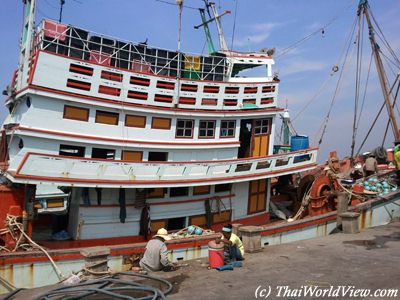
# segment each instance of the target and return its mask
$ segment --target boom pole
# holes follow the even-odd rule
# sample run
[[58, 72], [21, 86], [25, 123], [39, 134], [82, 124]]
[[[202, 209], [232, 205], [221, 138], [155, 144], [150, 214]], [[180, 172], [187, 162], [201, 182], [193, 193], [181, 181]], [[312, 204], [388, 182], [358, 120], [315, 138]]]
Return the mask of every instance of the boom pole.
[[361, 0], [359, 6], [359, 13], [363, 13], [365, 15], [368, 25], [369, 33], [369, 37], [374, 58], [384, 98], [386, 107], [388, 112], [390, 122], [392, 126], [393, 133], [396, 140], [400, 140], [400, 135], [398, 125], [394, 113], [388, 85], [386, 78], [385, 72], [379, 51], [379, 47], [377, 43], [376, 43], [373, 25], [372, 25], [368, 9], [368, 0]]

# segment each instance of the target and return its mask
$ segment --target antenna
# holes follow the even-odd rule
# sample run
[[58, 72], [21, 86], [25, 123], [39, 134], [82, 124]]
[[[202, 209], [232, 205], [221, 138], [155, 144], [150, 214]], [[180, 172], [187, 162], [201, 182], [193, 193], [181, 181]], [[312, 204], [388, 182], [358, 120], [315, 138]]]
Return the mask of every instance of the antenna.
[[60, 10], [59, 19], [59, 23], [63, 22], [62, 21], [62, 19], [63, 5], [65, 4], [65, 0], [60, 0]]

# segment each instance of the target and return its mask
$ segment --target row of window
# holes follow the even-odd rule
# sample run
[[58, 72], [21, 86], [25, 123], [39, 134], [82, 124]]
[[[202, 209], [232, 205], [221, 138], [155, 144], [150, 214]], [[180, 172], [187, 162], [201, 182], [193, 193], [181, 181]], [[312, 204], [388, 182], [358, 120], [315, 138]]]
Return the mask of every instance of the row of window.
[[[93, 76], [93, 68], [74, 64], [71, 64], [69, 70], [70, 72], [88, 76]], [[101, 77], [103, 79], [119, 82], [123, 82], [123, 74], [102, 70]], [[69, 79], [68, 78], [67, 85], [69, 87], [87, 90], [90, 90], [91, 83]], [[135, 85], [149, 87], [151, 82], [149, 78], [145, 78], [134, 76], [130, 76], [130, 84]], [[120, 89], [101, 85], [98, 92], [101, 93], [116, 96], [120, 96]], [[158, 89], [175, 90], [175, 82], [162, 80], [158, 80], [156, 86]], [[200, 89], [197, 84], [180, 84], [180, 91], [196, 92]], [[220, 86], [214, 85], [205, 85], [202, 92], [215, 94], [220, 92]], [[256, 94], [259, 90], [259, 86], [248, 86], [243, 88], [243, 94]], [[225, 94], [239, 94], [240, 90], [240, 87], [226, 86], [224, 90]], [[266, 93], [275, 92], [277, 86], [273, 85], [262, 86], [262, 93]], [[190, 104], [189, 102], [184, 104]]]
[[[89, 109], [80, 107], [65, 105], [64, 108], [63, 118], [67, 119], [83, 121], [87, 122], [89, 119]], [[176, 138], [193, 138], [194, 134], [194, 130], [195, 120], [185, 119], [177, 119], [176, 128]], [[216, 120], [199, 120], [199, 129], [198, 138], [214, 138], [216, 129]], [[119, 121], [119, 115], [118, 113], [96, 110], [95, 121], [97, 123], [111, 125], [118, 125]], [[222, 120], [220, 126], [220, 137], [225, 138], [235, 138], [236, 120]], [[146, 128], [146, 116], [132, 115], [127, 114], [125, 117], [125, 126], [129, 127]], [[152, 129], [156, 129], [167, 130], [171, 129], [172, 120], [170, 118], [152, 117], [151, 126]]]
[[[59, 155], [65, 156], [80, 157], [85, 157], [86, 152], [86, 148], [82, 146], [68, 145], [61, 144], [59, 150]], [[98, 148], [92, 147], [91, 158], [99, 159], [103, 159], [116, 160], [116, 150], [112, 149]], [[139, 162], [143, 160], [143, 151], [139, 151], [123, 150], [121, 155], [121, 159], [125, 161]], [[151, 150], [148, 154], [148, 161], [168, 161], [168, 152], [151, 152]]]
[[[151, 220], [151, 232], [153, 233], [157, 232], [161, 228], [165, 228], [169, 231], [178, 230], [186, 227], [189, 225], [195, 225], [199, 226], [203, 228], [207, 228], [207, 216], [204, 214], [198, 215], [186, 217], [182, 217], [165, 219]], [[211, 225], [214, 225], [229, 222], [231, 221], [232, 211], [230, 210], [226, 210], [224, 211], [211, 213], [210, 217]]]
[[[170, 197], [174, 197], [189, 196], [189, 187], [178, 187], [174, 188], [160, 188], [148, 189], [147, 198], [163, 198], [166, 196]], [[211, 194], [211, 185], [205, 186], [197, 186], [193, 187], [193, 195], [206, 195]], [[214, 186], [214, 192], [216, 193], [227, 192], [231, 192], [232, 184], [219, 184]]]

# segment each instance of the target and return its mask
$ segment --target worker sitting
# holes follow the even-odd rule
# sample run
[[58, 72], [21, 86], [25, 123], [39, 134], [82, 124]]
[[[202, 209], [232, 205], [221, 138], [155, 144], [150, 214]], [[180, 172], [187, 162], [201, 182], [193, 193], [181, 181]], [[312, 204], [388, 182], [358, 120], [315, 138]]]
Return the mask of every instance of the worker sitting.
[[228, 262], [235, 261], [240, 261], [244, 260], [244, 249], [243, 244], [239, 237], [236, 234], [232, 233], [232, 226], [233, 225], [229, 224], [222, 228], [222, 235], [221, 239], [217, 240], [216, 239], [216, 243], [221, 243], [221, 242], [225, 244], [224, 250], [225, 262], [230, 263]]
[[171, 271], [175, 270], [174, 265], [169, 261], [167, 256], [168, 252], [165, 242], [171, 239], [166, 229], [162, 228], [158, 230], [156, 235], [148, 242], [146, 246], [144, 255], [142, 259], [140, 260], [139, 264], [141, 268], [147, 271]]

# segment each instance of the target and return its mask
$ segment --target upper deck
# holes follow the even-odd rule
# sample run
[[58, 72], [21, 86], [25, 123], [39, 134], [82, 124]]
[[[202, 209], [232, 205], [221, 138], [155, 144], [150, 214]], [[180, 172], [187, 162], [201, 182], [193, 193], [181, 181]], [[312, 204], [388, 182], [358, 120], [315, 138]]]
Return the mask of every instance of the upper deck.
[[[45, 20], [36, 30], [31, 58], [28, 84], [36, 87], [47, 88], [60, 92], [65, 92], [135, 104], [188, 109], [220, 110], [259, 109], [275, 107], [278, 90], [278, 80], [274, 80], [271, 68], [274, 60], [265, 53], [241, 53], [229, 51], [219, 52], [209, 56], [192, 55], [151, 47], [144, 43], [132, 43], [93, 33], [71, 26]], [[254, 78], [236, 76], [239, 71], [256, 66], [265, 66], [265, 76]]]

